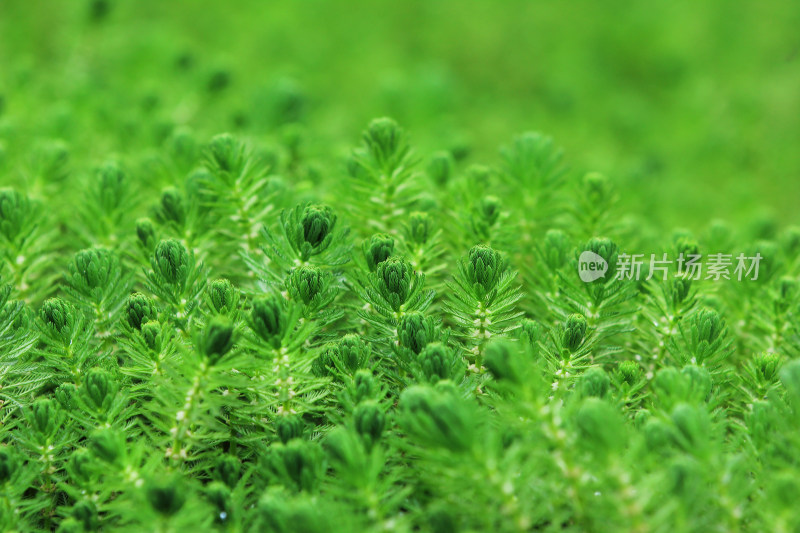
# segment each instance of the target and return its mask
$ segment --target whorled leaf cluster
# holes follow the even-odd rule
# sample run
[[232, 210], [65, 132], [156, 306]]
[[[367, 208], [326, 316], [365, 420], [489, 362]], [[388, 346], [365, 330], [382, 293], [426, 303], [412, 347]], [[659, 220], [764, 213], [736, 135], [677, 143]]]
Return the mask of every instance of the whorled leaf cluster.
[[[666, 239], [655, 238], [614, 210], [613, 181], [593, 172], [583, 177], [569, 170], [552, 140], [538, 133], [522, 134], [502, 150], [499, 164], [463, 166], [452, 153], [417, 154], [396, 121], [375, 119], [342, 169], [325, 169], [312, 190], [300, 179], [304, 159], [271, 157], [256, 143], [221, 134], [202, 147], [189, 131], [174, 132], [157, 157], [158, 178], [138, 180], [142, 165], [106, 162], [74, 182], [85, 190], [85, 199], [67, 219], [35, 190], [0, 189], [0, 522], [3, 530], [311, 531], [792, 531], [800, 527], [795, 498], [800, 492], [800, 365], [798, 358], [798, 229], [757, 236], [718, 225], [706, 236], [677, 231]], [[666, 279], [614, 280], [620, 250], [708, 251], [721, 242], [762, 253], [765, 263], [758, 281], [698, 282], [671, 271]], [[586, 284], [578, 276], [578, 254], [588, 250], [609, 262], [608, 276]]]

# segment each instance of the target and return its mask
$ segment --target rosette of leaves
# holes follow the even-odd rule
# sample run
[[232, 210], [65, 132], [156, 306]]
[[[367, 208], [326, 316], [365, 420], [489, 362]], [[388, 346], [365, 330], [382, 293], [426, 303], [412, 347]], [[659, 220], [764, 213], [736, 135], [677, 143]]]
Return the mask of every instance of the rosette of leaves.
[[407, 313], [414, 311], [423, 311], [432, 303], [435, 294], [433, 290], [425, 290], [425, 275], [415, 271], [408, 261], [400, 257], [391, 257], [377, 265], [375, 272], [359, 275], [357, 281], [356, 292], [366, 307], [358, 310], [359, 316], [378, 331], [384, 334], [395, 328], [399, 320]]
[[432, 276], [436, 281], [434, 286], [438, 285], [443, 272], [448, 267], [442, 260], [445, 250], [441, 242], [442, 230], [440, 226], [435, 223], [433, 215], [427, 212], [413, 211], [409, 215], [402, 228], [402, 240], [408, 259], [418, 272], [425, 273], [429, 280]]
[[348, 162], [348, 171], [352, 179], [348, 185], [354, 195], [353, 207], [363, 227], [368, 231], [396, 233], [398, 228], [397, 220], [407, 214], [419, 196], [420, 184], [419, 176], [413, 171], [417, 161], [412, 155], [405, 131], [392, 119], [384, 117], [372, 120], [363, 134], [363, 146], [354, 150]]
[[88, 198], [83, 208], [78, 211], [79, 222], [76, 223], [76, 230], [87, 245], [98, 244], [109, 247], [124, 245], [124, 237], [130, 226], [129, 214], [137, 207], [140, 197], [135, 193], [134, 182], [127, 171], [120, 166], [118, 162], [110, 160], [99, 166], [89, 180], [88, 193]]
[[39, 311], [36, 323], [42, 347], [40, 353], [53, 374], [52, 378], [56, 381], [69, 380], [80, 383], [86, 371], [97, 363], [103, 355], [95, 350], [89, 349], [89, 342], [94, 332], [91, 324], [86, 321], [84, 314], [62, 298], [50, 298], [43, 303]]
[[52, 248], [53, 231], [48, 228], [46, 213], [42, 208], [41, 203], [14, 189], [0, 188], [0, 261], [0, 276], [8, 272], [7, 282], [11, 284], [16, 294], [30, 301], [39, 302], [50, 293], [57, 275], [52, 268], [55, 257]]
[[476, 357], [480, 369], [480, 348], [487, 340], [495, 336], [505, 334], [518, 327], [517, 320], [522, 314], [515, 306], [522, 296], [520, 289], [515, 280], [517, 273], [509, 268], [506, 259], [497, 251], [485, 245], [477, 245], [471, 249], [466, 257], [459, 261], [457, 271], [452, 280], [448, 283], [449, 299], [445, 307], [457, 329], [455, 334]]
[[304, 315], [308, 318], [314, 318], [322, 323], [328, 323], [336, 320], [342, 316], [342, 311], [332, 305], [337, 295], [339, 288], [335, 286], [331, 273], [313, 266], [305, 265], [296, 268], [289, 272], [284, 285], [290, 297], [304, 308]]
[[104, 248], [91, 248], [79, 252], [74, 256], [68, 267], [67, 281], [68, 285], [67, 292], [72, 302], [85, 311], [94, 319], [98, 336], [108, 336], [111, 327], [117, 321], [130, 287], [130, 276], [123, 272], [121, 263], [116, 253]]
[[252, 269], [266, 278], [280, 277], [288, 270], [296, 266], [311, 265], [323, 267], [336, 267], [348, 263], [351, 244], [348, 239], [349, 230], [338, 219], [332, 208], [324, 205], [306, 203], [298, 205], [291, 209], [282, 211], [279, 220], [277, 231], [264, 227], [261, 234], [266, 242], [262, 247], [264, 254], [284, 271], [271, 270], [251, 257], [248, 262]]
[[283, 188], [279, 179], [271, 174], [272, 166], [269, 161], [255, 153], [252, 148], [240, 140], [229, 134], [221, 134], [212, 138], [204, 153], [203, 162], [206, 172], [200, 178], [198, 187], [204, 202], [208, 204], [216, 222], [212, 231], [217, 241], [221, 240], [230, 243], [234, 254], [236, 246], [247, 253], [253, 253], [258, 250], [261, 230], [268, 222], [270, 216], [277, 208]]
[[197, 264], [194, 255], [179, 241], [169, 238], [158, 243], [151, 257], [151, 269], [146, 274], [149, 289], [170, 308], [172, 318], [182, 323], [190, 317], [197, 306], [197, 301], [204, 288], [206, 280], [206, 275], [202, 266]]

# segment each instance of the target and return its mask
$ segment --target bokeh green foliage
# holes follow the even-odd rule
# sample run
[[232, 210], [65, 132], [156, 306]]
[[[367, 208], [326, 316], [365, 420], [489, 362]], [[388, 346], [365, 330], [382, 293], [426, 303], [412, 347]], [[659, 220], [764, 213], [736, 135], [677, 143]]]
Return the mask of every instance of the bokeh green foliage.
[[[800, 112], [800, 73], [796, 29], [800, 23], [800, 9], [793, 0], [748, 1], [562, 2], [513, 0], [506, 2], [353, 2], [269, 3], [247, 0], [233, 6], [220, 2], [116, 2], [105, 0], [24, 2], [11, 0], [0, 5], [0, 165], [6, 180], [24, 180], [50, 194], [72, 194], [68, 185], [42, 182], [42, 174], [55, 173], [61, 157], [69, 158], [63, 176], [100, 162], [97, 154], [113, 154], [140, 165], [143, 152], [161, 146], [176, 128], [189, 127], [204, 137], [229, 130], [284, 145], [288, 159], [302, 154], [328, 169], [369, 119], [390, 115], [414, 132], [415, 143], [426, 151], [447, 150], [472, 162], [492, 162], [498, 142], [526, 129], [545, 132], [565, 147], [578, 171], [598, 170], [614, 177], [624, 191], [623, 204], [648, 217], [658, 229], [681, 223], [699, 231], [712, 217], [737, 221], [761, 216], [768, 210], [784, 222], [795, 213], [800, 159], [795, 148], [800, 140], [794, 119]], [[148, 185], [162, 185], [151, 172]]]
[[[799, 10], [790, 2], [557, 3], [553, 2], [291, 4], [126, 2], [0, 2], [0, 357], [0, 530], [433, 531], [794, 531], [800, 526], [796, 506], [800, 425], [799, 228], [791, 226], [797, 132], [792, 120], [798, 96], [792, 33]], [[741, 253], [763, 255], [758, 281], [692, 280], [675, 274], [633, 281], [610, 279], [623, 253]], [[577, 277], [577, 256], [587, 249], [610, 261], [609, 276], [586, 284]]]

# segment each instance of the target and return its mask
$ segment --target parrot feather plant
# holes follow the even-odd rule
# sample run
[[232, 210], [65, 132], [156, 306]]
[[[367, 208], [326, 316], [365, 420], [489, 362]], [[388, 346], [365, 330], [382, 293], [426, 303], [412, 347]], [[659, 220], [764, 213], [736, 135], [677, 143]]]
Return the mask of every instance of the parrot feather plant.
[[[99, 163], [77, 156], [67, 168], [58, 151], [42, 157], [39, 181], [67, 184], [85, 200], [65, 208], [37, 187], [0, 188], [0, 527], [3, 531], [170, 531], [363, 532], [796, 531], [800, 528], [800, 340], [798, 290], [800, 233], [790, 227], [767, 242], [719, 225], [706, 236], [679, 230], [665, 240], [621, 214], [612, 177], [575, 171], [550, 136], [524, 132], [500, 150], [497, 163], [474, 164], [447, 150], [424, 154], [395, 120], [381, 117], [368, 124], [360, 143], [337, 165], [323, 166], [303, 149], [304, 130], [287, 128], [277, 144], [227, 133], [206, 138], [182, 127], [165, 134], [157, 153], [105, 154]], [[646, 266], [637, 280], [621, 267], [636, 247], [688, 257], [724, 244], [764, 259], [758, 280], [710, 280], [673, 269], [660, 274]], [[580, 277], [584, 252], [607, 266], [595, 280]], [[281, 116], [295, 116], [302, 97], [284, 93]], [[228, 78], [221, 72], [209, 86], [221, 91]]]

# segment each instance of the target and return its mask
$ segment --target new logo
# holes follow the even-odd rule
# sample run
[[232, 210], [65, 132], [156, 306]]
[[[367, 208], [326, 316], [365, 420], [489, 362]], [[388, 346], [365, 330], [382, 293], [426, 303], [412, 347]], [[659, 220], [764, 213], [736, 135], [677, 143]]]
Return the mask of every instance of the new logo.
[[609, 268], [606, 260], [596, 253], [589, 251], [583, 251], [579, 257], [579, 263], [578, 261], [580, 279], [584, 282], [588, 283], [604, 277]]

